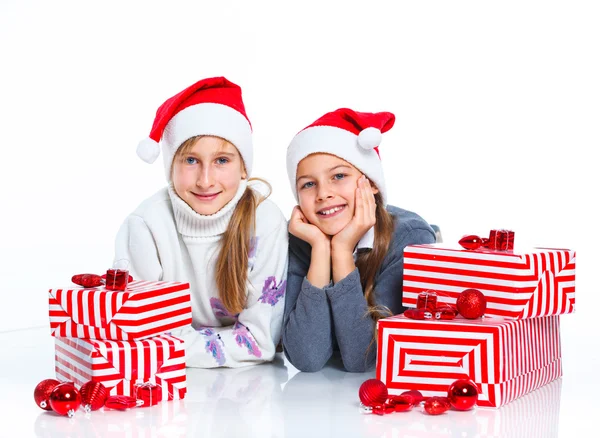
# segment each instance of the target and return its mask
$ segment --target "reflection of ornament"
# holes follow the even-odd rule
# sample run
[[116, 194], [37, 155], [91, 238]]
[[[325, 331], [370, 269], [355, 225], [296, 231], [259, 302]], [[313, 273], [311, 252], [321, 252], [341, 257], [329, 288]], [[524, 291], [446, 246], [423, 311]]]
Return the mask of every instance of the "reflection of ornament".
[[80, 391], [83, 407], [86, 412], [97, 410], [104, 406], [104, 404], [108, 396], [108, 392], [106, 388], [102, 383], [95, 381], [89, 381], [80, 387]]
[[75, 386], [71, 383], [63, 383], [56, 386], [50, 394], [49, 401], [52, 410], [60, 415], [65, 415], [72, 417], [81, 404], [81, 397], [79, 392]]
[[41, 408], [48, 411], [52, 410], [49, 403], [49, 398], [50, 394], [55, 387], [61, 383], [55, 379], [46, 379], [38, 383], [34, 391], [34, 398], [37, 405]]
[[475, 405], [478, 399], [478, 388], [472, 381], [465, 379], [459, 379], [450, 385], [448, 392], [448, 398], [451, 405], [454, 409], [461, 410], [469, 410]]
[[458, 311], [464, 318], [471, 319], [475, 319], [483, 316], [486, 309], [486, 298], [478, 289], [467, 289], [460, 293], [457, 299], [456, 306]]
[[362, 404], [373, 408], [377, 405], [383, 405], [386, 401], [388, 397], [388, 392], [387, 388], [383, 382], [377, 379], [368, 379], [362, 383], [359, 389], [359, 397]]
[[426, 399], [424, 405], [424, 410], [430, 415], [438, 415], [442, 414], [450, 409], [450, 403], [446, 397], [431, 397]]

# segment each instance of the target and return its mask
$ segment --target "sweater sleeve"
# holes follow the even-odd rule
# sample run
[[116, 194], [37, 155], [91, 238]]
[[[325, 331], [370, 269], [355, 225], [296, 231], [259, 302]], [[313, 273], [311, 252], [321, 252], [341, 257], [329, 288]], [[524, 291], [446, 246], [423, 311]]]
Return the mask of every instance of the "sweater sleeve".
[[[331, 304], [335, 334], [340, 350], [344, 367], [351, 372], [363, 372], [375, 365], [376, 353], [376, 345], [374, 339], [374, 322], [371, 316], [367, 314], [368, 306], [362, 288], [358, 268], [326, 291]], [[401, 313], [404, 309], [401, 304], [402, 300], [403, 265], [403, 255], [404, 247], [411, 244], [433, 243], [435, 237], [429, 229], [413, 229], [405, 235], [401, 242], [392, 242], [392, 247], [383, 263], [374, 285], [376, 295], [375, 300], [377, 305], [386, 307], [394, 314]]]
[[212, 368], [222, 366], [235, 368], [273, 360], [281, 334], [288, 259], [288, 237], [286, 219], [281, 215], [280, 219], [267, 235], [259, 235], [254, 239], [249, 260], [248, 290], [246, 306], [238, 316], [234, 325], [219, 327], [199, 327], [195, 329], [190, 326], [183, 329], [171, 331], [171, 335], [184, 339], [186, 347], [186, 363], [187, 367]]
[[306, 277], [310, 255], [303, 254], [300, 241], [294, 237], [290, 237], [290, 255], [285, 310], [284, 316], [283, 343], [284, 352], [289, 361], [298, 369], [302, 371], [312, 372], [320, 370], [330, 358], [333, 352], [333, 339], [331, 309], [325, 290], [312, 285]]
[[139, 216], [133, 215], [129, 215], [126, 219], [118, 231], [115, 243], [115, 256], [114, 261], [125, 259], [129, 261], [129, 271], [131, 276], [136, 280], [158, 281], [162, 279], [163, 272], [154, 238], [144, 219]]

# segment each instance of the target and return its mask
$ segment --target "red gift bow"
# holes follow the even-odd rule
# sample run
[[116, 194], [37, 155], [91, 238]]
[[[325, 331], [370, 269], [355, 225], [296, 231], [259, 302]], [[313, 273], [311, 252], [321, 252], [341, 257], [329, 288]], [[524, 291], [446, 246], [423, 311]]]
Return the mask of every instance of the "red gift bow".
[[514, 231], [502, 229], [498, 230], [490, 230], [489, 238], [484, 238], [474, 235], [466, 235], [459, 240], [459, 244], [468, 250], [475, 250], [481, 247], [493, 250], [504, 251], [512, 251], [514, 248]]

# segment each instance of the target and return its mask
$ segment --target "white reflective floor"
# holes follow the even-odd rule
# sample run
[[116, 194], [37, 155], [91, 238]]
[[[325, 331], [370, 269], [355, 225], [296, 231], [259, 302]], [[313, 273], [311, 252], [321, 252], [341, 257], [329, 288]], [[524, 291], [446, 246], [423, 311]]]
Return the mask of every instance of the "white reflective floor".
[[[0, 367], [0, 437], [244, 437], [377, 437], [381, 438], [416, 437], [544, 437], [571, 436], [591, 425], [596, 405], [589, 405], [599, 396], [593, 392], [594, 381], [588, 387], [580, 385], [589, 369], [582, 366], [578, 371], [566, 369], [564, 377], [499, 409], [478, 409], [467, 412], [451, 411], [439, 417], [428, 416], [417, 410], [407, 413], [395, 413], [383, 417], [359, 414], [357, 393], [360, 384], [375, 373], [353, 374], [340, 371], [334, 363], [318, 373], [299, 373], [281, 355], [271, 364], [241, 369], [188, 370], [188, 393], [185, 400], [162, 403], [151, 408], [136, 408], [126, 411], [97, 411], [87, 415], [82, 409], [71, 419], [43, 411], [35, 405], [32, 392], [39, 381], [53, 376], [54, 344], [46, 328], [0, 333], [1, 356]], [[566, 360], [567, 367], [576, 361]]]

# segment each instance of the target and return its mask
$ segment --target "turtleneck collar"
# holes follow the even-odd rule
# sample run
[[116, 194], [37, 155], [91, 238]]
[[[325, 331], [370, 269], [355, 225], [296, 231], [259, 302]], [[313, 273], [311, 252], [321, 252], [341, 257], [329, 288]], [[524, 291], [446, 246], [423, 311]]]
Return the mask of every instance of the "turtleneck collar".
[[246, 189], [248, 184], [248, 180], [242, 180], [234, 197], [224, 206], [218, 211], [211, 215], [200, 215], [195, 211], [184, 201], [177, 195], [173, 187], [172, 183], [169, 184], [168, 191], [173, 209], [178, 231], [185, 237], [204, 239], [218, 237], [226, 231], [227, 227], [239, 200], [242, 196]]

